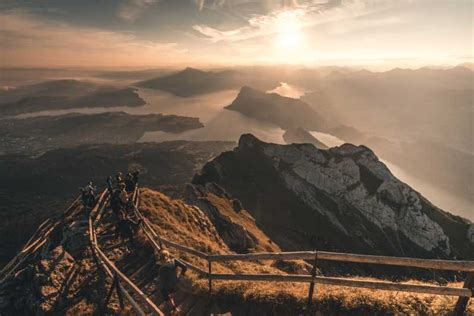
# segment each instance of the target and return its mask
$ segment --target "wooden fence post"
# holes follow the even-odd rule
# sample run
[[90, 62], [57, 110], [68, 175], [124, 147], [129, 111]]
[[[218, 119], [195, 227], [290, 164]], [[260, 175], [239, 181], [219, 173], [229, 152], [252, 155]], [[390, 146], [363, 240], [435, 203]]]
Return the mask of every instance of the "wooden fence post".
[[123, 298], [120, 287], [119, 281], [119, 277], [118, 277], [116, 272], [115, 271], [112, 283], [109, 291], [107, 295], [103, 310], [105, 311], [113, 294], [114, 290], [116, 291], [118, 297], [119, 303], [121, 310], [125, 309], [124, 308], [124, 303]]
[[316, 267], [317, 261], [317, 251], [315, 251], [315, 256], [311, 272], [311, 278], [312, 276], [311, 282], [309, 287], [308, 300], [307, 307], [307, 311], [308, 315], [311, 315], [312, 304], [314, 288], [315, 288]]
[[118, 278], [115, 272], [114, 275], [112, 283], [108, 293], [105, 301], [103, 310], [107, 310], [106, 309], [115, 289], [117, 289]]
[[211, 277], [212, 273], [212, 260], [211, 262], [208, 258], [208, 275], [209, 295], [211, 295], [212, 291], [212, 281]]
[[116, 279], [116, 290], [119, 302], [119, 305], [122, 311], [124, 308], [125, 307], [123, 298], [121, 289], [120, 288], [119, 278], [117, 276]]
[[[452, 315], [460, 316], [464, 315], [468, 302], [470, 298], [468, 297], [459, 297]], [[471, 289], [472, 290], [474, 296], [474, 273], [469, 273], [471, 274], [468, 274], [463, 287]]]

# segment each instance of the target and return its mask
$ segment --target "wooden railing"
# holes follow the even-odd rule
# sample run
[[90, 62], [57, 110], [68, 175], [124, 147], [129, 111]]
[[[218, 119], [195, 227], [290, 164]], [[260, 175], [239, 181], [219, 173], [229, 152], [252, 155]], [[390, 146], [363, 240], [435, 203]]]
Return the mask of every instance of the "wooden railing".
[[[141, 221], [143, 230], [150, 243], [156, 251], [161, 250], [163, 246], [175, 249], [206, 260], [208, 264], [207, 271], [188, 262], [184, 261], [188, 267], [202, 277], [208, 279], [210, 293], [212, 289], [212, 283], [217, 280], [244, 281], [285, 282], [310, 283], [307, 307], [311, 307], [315, 284], [322, 284], [384, 290], [423, 293], [439, 295], [459, 296], [455, 313], [462, 314], [466, 307], [468, 299], [473, 297], [473, 283], [474, 261], [461, 261], [382, 256], [318, 251], [274, 252], [239, 254], [207, 254], [197, 250], [161, 237], [153, 228], [150, 222], [139, 210], [139, 193], [138, 188], [133, 194], [134, 212]], [[316, 263], [321, 260], [415, 267], [420, 268], [468, 272], [469, 275], [463, 288], [400, 283], [384, 281], [370, 281], [345, 278], [316, 276]], [[113, 284], [120, 295], [119, 299], [124, 296], [138, 315], [146, 315], [143, 306], [145, 306], [153, 313], [160, 316], [164, 314], [139, 288], [108, 259], [98, 244], [95, 229], [103, 216], [109, 196], [105, 190], [100, 196], [96, 205], [90, 212], [89, 219], [89, 234], [91, 249], [98, 266], [113, 280]], [[299, 275], [277, 274], [224, 274], [212, 272], [212, 262], [252, 261], [256, 260], [309, 260], [313, 262], [313, 267], [311, 274]], [[51, 232], [60, 222], [45, 221], [38, 229], [21, 251], [1, 272], [3, 276], [0, 282], [11, 276], [16, 269], [29, 255], [44, 246], [47, 238]], [[73, 214], [72, 210], [76, 200], [63, 215], [63, 220], [70, 218]], [[139, 298], [139, 303], [133, 298], [132, 293]]]
[[[142, 302], [146, 306], [151, 310], [154, 315], [164, 316], [164, 314], [149, 297], [142, 292], [139, 287], [132, 282], [127, 276], [118, 269], [115, 265], [104, 253], [99, 247], [95, 230], [95, 226], [100, 222], [100, 218], [104, 211], [109, 198], [107, 191], [104, 191], [98, 201], [95, 208], [90, 212], [89, 219], [89, 235], [92, 252], [98, 265], [112, 280], [112, 285], [105, 303], [106, 306], [115, 287], [119, 296], [119, 301], [123, 304], [121, 300], [121, 295], [125, 296], [136, 313], [143, 316], [147, 315], [140, 305], [132, 296], [125, 286], [133, 292]], [[137, 195], [134, 192], [134, 197]]]
[[[472, 284], [472, 275], [474, 271], [474, 261], [458, 260], [443, 260], [369, 255], [319, 251], [275, 252], [237, 254], [216, 254], [210, 255], [161, 237], [154, 231], [150, 223], [141, 213], [138, 208], [138, 199], [134, 210], [143, 221], [147, 234], [156, 239], [160, 244], [198, 257], [208, 261], [208, 271], [187, 263], [191, 269], [195, 271], [201, 276], [209, 280], [209, 291], [212, 291], [212, 280], [283, 282], [295, 282], [310, 283], [308, 298], [308, 308], [312, 303], [312, 298], [315, 284], [322, 284], [383, 290], [422, 293], [439, 295], [458, 296], [458, 302], [455, 309], [458, 313], [465, 308], [468, 299], [474, 296], [474, 290]], [[470, 273], [463, 288], [401, 283], [385, 281], [373, 281], [334, 277], [316, 276], [315, 264], [321, 260], [401, 266], [442, 270], [459, 271]], [[212, 272], [212, 262], [239, 261], [254, 261], [256, 260], [313, 260], [312, 274], [302, 275], [267, 274], [220, 274]]]

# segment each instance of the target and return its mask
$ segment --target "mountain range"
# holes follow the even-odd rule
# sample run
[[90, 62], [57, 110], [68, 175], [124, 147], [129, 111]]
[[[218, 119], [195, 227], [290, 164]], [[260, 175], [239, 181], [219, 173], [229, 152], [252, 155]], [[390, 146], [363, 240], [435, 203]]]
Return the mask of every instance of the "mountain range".
[[144, 105], [145, 101], [139, 97], [134, 88], [126, 87], [116, 87], [104, 86], [89, 82], [84, 82], [76, 80], [66, 80], [54, 80], [26, 86], [0, 93], [0, 115], [6, 115], [11, 116], [28, 113], [42, 111], [81, 108], [108, 107], [113, 107], [126, 106], [135, 107]]

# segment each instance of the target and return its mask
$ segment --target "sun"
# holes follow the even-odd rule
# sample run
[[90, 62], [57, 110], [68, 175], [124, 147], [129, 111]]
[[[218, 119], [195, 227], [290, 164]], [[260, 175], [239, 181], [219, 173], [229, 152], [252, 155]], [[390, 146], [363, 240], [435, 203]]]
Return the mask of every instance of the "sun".
[[280, 49], [287, 50], [295, 50], [301, 48], [303, 44], [304, 40], [303, 28], [303, 24], [300, 19], [301, 17], [300, 11], [284, 11], [277, 15], [275, 23], [275, 46]]

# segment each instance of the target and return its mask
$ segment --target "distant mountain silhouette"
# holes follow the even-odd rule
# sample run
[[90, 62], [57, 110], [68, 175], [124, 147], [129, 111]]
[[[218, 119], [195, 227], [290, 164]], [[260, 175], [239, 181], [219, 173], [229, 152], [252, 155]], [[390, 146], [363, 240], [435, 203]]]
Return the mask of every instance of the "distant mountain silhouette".
[[279, 85], [279, 79], [275, 76], [270, 75], [265, 71], [249, 68], [220, 70], [212, 71], [205, 71], [189, 67], [185, 69], [175, 73], [143, 81], [137, 83], [136, 86], [141, 87], [166, 91], [181, 97], [188, 97], [231, 89], [238, 89], [246, 84], [261, 89], [266, 90], [274, 88]]
[[92, 107], [140, 106], [144, 105], [145, 101], [139, 97], [134, 88], [118, 88], [74, 80], [54, 80], [24, 87], [0, 93], [0, 115], [15, 115], [40, 111]]
[[253, 118], [272, 123], [284, 129], [289, 129], [301, 127], [307, 130], [324, 130], [328, 124], [325, 119], [318, 114], [315, 110], [306, 103], [298, 99], [288, 98], [275, 93], [267, 93], [245, 86], [240, 91], [236, 99], [225, 109], [236, 111]]
[[298, 143], [307, 143], [312, 144], [316, 147], [320, 149], [326, 149], [329, 147], [323, 143], [304, 129], [300, 127], [296, 128], [287, 130], [283, 135], [283, 138], [287, 144]]
[[203, 94], [229, 89], [236, 89], [239, 85], [239, 81], [236, 77], [236, 74], [232, 71], [208, 72], [188, 67], [182, 71], [173, 74], [144, 81], [135, 84], [140, 87], [163, 90], [182, 97], [188, 97], [196, 95]]

